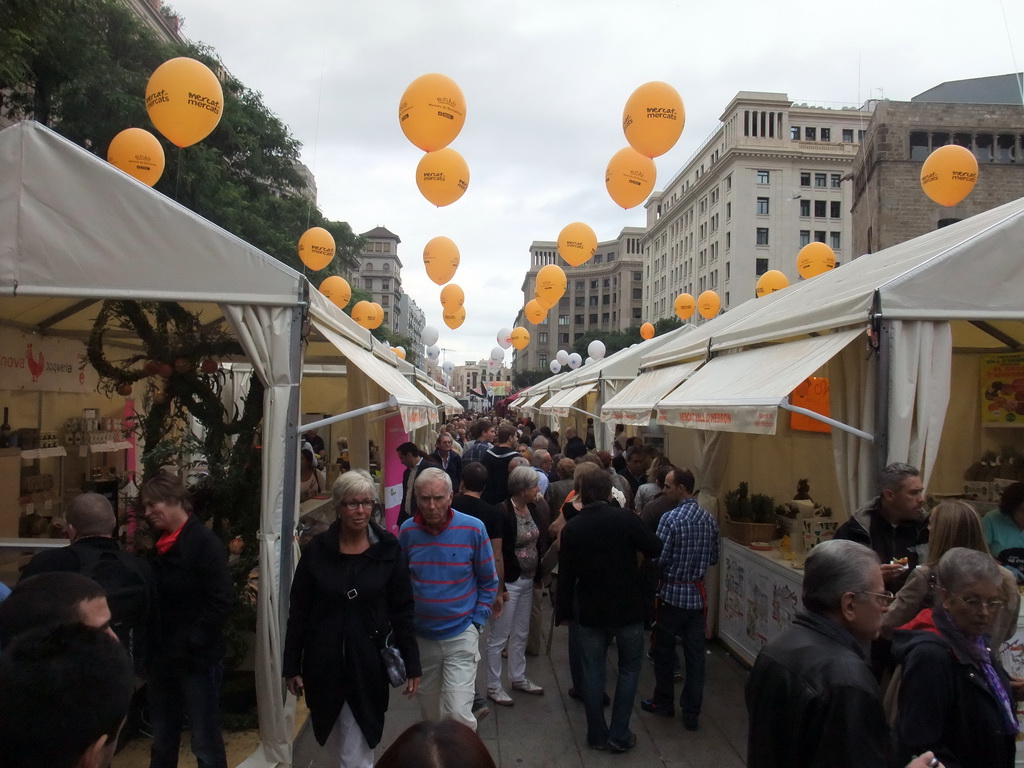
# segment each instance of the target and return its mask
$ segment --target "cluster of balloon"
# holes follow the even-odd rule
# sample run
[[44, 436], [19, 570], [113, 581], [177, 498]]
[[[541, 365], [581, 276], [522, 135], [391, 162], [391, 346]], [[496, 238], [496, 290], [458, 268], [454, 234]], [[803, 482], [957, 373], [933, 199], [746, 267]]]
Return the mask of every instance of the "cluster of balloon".
[[401, 346], [396, 347], [392, 347], [389, 349], [401, 359], [405, 361], [407, 354], [405, 348]]
[[165, 155], [159, 140], [150, 132], [140, 128], [128, 128], [115, 135], [108, 148], [107, 160], [113, 165], [148, 186], [154, 186], [162, 175], [165, 165]]
[[589, 343], [587, 351], [589, 356], [588, 363], [590, 359], [597, 360], [603, 359], [606, 353], [606, 347], [603, 341], [598, 340], [594, 340]]
[[605, 181], [608, 192], [615, 203], [624, 209], [630, 209], [644, 202], [653, 190], [656, 180], [656, 168], [653, 160], [642, 155], [630, 147], [625, 147], [613, 155], [606, 168]]
[[447, 146], [459, 135], [465, 122], [465, 101], [461, 88], [450, 78], [436, 72], [417, 77], [406, 89], [401, 98], [398, 115], [401, 128], [407, 139], [417, 147], [427, 153], [418, 164], [416, 175], [417, 186], [426, 199], [437, 206], [446, 206], [458, 200], [467, 189], [469, 181], [468, 166], [460, 154]]
[[216, 127], [221, 119], [223, 108], [223, 92], [219, 81], [214, 73], [205, 65], [191, 58], [179, 57], [164, 62], [151, 75], [146, 87], [145, 98], [147, 112], [156, 129], [177, 147], [182, 148], [190, 146], [206, 138]]
[[676, 298], [674, 304], [674, 311], [680, 319], [685, 321], [693, 315], [696, 309], [696, 303], [693, 297], [688, 293], [681, 293]]
[[333, 236], [325, 229], [321, 227], [313, 227], [306, 230], [300, 238], [298, 244], [298, 255], [307, 268], [313, 271], [320, 271], [330, 264], [334, 257], [336, 245]]
[[956, 205], [967, 197], [975, 185], [978, 173], [978, 161], [970, 150], [960, 145], [947, 145], [935, 149], [924, 162], [920, 174], [920, 183], [925, 194], [933, 201], [943, 206], [950, 207]]
[[443, 320], [450, 329], [455, 330], [463, 324], [466, 318], [466, 311], [464, 307], [465, 294], [462, 288], [456, 284], [450, 283], [443, 287], [440, 293], [440, 299], [443, 309]]
[[644, 322], [640, 328], [640, 335], [642, 339], [647, 340], [654, 338], [656, 330], [653, 324], [649, 322]]
[[570, 369], [575, 370], [579, 368], [583, 363], [583, 359], [581, 355], [575, 352], [568, 354], [567, 364]]
[[344, 309], [349, 303], [351, 299], [351, 287], [345, 278], [336, 275], [330, 276], [323, 280], [319, 287], [320, 292], [325, 296], [336, 306], [340, 309]]
[[799, 251], [797, 257], [797, 267], [799, 275], [806, 280], [823, 273], [834, 269], [836, 261], [834, 251], [827, 244], [815, 241], [808, 244]]
[[502, 328], [497, 332], [496, 339], [498, 346], [503, 350], [507, 350], [512, 344], [511, 334], [513, 329], [509, 328]]
[[353, 307], [351, 312], [351, 316], [354, 321], [362, 327], [371, 330], [378, 328], [383, 322], [384, 317], [383, 308], [378, 304], [374, 302], [369, 302], [364, 300], [356, 303]]
[[556, 265], [548, 264], [539, 270], [536, 280], [535, 299], [545, 311], [554, 307], [565, 293], [567, 286], [567, 278], [562, 268]]
[[423, 250], [423, 261], [427, 275], [436, 285], [443, 285], [449, 282], [454, 276], [460, 263], [460, 252], [454, 241], [444, 236], [437, 236], [428, 241]]
[[785, 274], [778, 270], [769, 270], [760, 276], [756, 284], [755, 292], [756, 298], [761, 298], [767, 295], [784, 289], [789, 286], [789, 282]]
[[721, 308], [721, 300], [718, 294], [712, 290], [706, 290], [699, 295], [697, 301], [698, 310], [701, 316], [706, 319], [710, 319], [718, 315]]
[[510, 337], [511, 345], [517, 350], [522, 350], [526, 348], [530, 341], [530, 333], [525, 327], [518, 326], [513, 328]]
[[580, 266], [592, 258], [596, 254], [598, 240], [596, 234], [592, 228], [583, 222], [574, 222], [565, 226], [561, 231], [557, 240], [557, 248], [560, 256], [572, 267]]

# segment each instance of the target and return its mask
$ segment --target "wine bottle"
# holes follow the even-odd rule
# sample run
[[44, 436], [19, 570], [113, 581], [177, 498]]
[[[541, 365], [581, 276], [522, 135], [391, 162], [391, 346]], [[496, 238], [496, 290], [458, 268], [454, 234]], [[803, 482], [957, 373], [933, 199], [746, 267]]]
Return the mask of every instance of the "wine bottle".
[[6, 448], [10, 447], [10, 437], [12, 430], [8, 419], [9, 413], [8, 407], [3, 407], [3, 421], [0, 425], [0, 448]]

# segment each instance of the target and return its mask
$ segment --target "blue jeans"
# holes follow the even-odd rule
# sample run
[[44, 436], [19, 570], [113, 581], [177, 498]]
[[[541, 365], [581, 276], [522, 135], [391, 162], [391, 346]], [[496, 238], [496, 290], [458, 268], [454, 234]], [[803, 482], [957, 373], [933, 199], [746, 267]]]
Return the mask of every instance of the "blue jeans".
[[679, 703], [683, 716], [698, 717], [701, 711], [705, 678], [706, 648], [705, 621], [702, 609], [683, 609], [662, 601], [659, 606], [654, 633], [654, 656], [655, 686], [653, 699], [656, 706], [670, 709], [674, 707], [674, 688], [673, 675], [676, 661], [675, 640], [676, 636], [681, 637], [685, 667], [685, 680]]
[[[583, 687], [582, 694], [587, 720], [587, 742], [593, 746], [602, 746], [611, 741], [624, 745], [628, 744], [631, 735], [629, 724], [640, 676], [644, 643], [642, 622], [620, 627], [578, 627], [582, 664]], [[607, 649], [613, 639], [616, 643], [618, 654], [618, 674], [612, 707], [610, 724], [605, 720], [603, 702], [605, 688]]]
[[223, 667], [219, 663], [198, 671], [190, 671], [175, 675], [153, 674], [147, 681], [148, 700], [153, 732], [150, 768], [177, 768], [181, 733], [187, 711], [191, 731], [191, 751], [195, 755], [199, 768], [227, 768], [224, 743], [220, 728], [220, 695]]

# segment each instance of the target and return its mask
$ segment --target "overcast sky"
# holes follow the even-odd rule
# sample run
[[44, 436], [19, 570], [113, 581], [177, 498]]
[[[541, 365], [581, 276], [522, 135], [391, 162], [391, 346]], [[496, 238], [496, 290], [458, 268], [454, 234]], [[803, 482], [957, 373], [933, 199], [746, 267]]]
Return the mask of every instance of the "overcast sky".
[[[609, 158], [626, 144], [621, 128], [622, 108], [631, 92], [646, 81], [664, 80], [679, 90], [686, 107], [686, 127], [676, 148], [657, 160], [658, 190], [671, 180], [714, 128], [727, 104], [739, 90], [783, 92], [796, 101], [854, 105], [873, 97], [905, 100], [943, 81], [1008, 73], [1024, 65], [1024, 1], [979, 0], [969, 4], [918, 0], [780, 3], [748, 0], [708, 3], [649, 0], [522, 0], [500, 3], [487, 0], [173, 0], [173, 8], [184, 17], [184, 36], [213, 46], [236, 77], [257, 92], [303, 144], [302, 159], [316, 174], [321, 212], [331, 219], [348, 221], [357, 233], [383, 225], [399, 236], [404, 288], [426, 313], [427, 323], [439, 329], [446, 358], [458, 363], [488, 357], [499, 328], [511, 325], [522, 302], [521, 286], [533, 240], [555, 240], [563, 225], [580, 219], [593, 227], [601, 241], [615, 238], [623, 226], [644, 226], [643, 206], [623, 212], [607, 195], [603, 176]], [[459, 84], [466, 98], [467, 123], [452, 145], [468, 162], [472, 179], [461, 200], [440, 210], [421, 197], [415, 183], [415, 168], [423, 153], [406, 140], [396, 119], [400, 97], [411, 80], [427, 72], [445, 73]], [[422, 261], [423, 244], [440, 234], [458, 243], [462, 261], [454, 281], [465, 289], [467, 320], [456, 332], [443, 325], [438, 287], [426, 277]]]

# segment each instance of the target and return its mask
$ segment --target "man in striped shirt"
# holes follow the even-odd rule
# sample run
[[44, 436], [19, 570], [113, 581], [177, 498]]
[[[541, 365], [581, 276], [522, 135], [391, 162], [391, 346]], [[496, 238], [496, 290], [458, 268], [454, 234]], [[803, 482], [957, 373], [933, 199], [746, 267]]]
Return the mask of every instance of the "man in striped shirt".
[[408, 561], [415, 602], [415, 624], [423, 673], [418, 695], [423, 718], [432, 721], [450, 718], [476, 729], [473, 705], [476, 672], [479, 659], [479, 633], [491, 614], [498, 588], [498, 578], [490, 540], [482, 521], [451, 509], [452, 491], [451, 478], [442, 469], [431, 467], [421, 471], [415, 481], [416, 515], [402, 525], [398, 539]]

